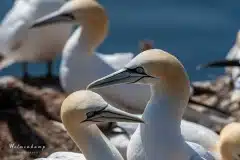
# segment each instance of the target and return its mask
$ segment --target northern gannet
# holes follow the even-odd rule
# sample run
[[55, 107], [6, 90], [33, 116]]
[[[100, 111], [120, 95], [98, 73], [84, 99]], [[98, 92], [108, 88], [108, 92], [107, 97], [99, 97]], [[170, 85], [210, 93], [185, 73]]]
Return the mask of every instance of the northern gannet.
[[[48, 75], [51, 76], [51, 62], [54, 57], [62, 51], [63, 48], [72, 31], [72, 24], [63, 24], [44, 27], [43, 28], [29, 29], [32, 23], [37, 19], [56, 10], [65, 3], [65, 0], [16, 0], [11, 10], [7, 14], [3, 20], [0, 27], [0, 52], [4, 59], [0, 63], [0, 70], [14, 63], [18, 62], [29, 62], [44, 61], [48, 61]], [[27, 76], [27, 69], [26, 63], [24, 63], [24, 75]]]
[[58, 158], [66, 159], [70, 159], [71, 155], [82, 160], [123, 160], [122, 156], [119, 152], [110, 142], [107, 138], [99, 129], [95, 123], [102, 122], [128, 122], [143, 123], [142, 119], [134, 115], [115, 108], [106, 102], [101, 96], [94, 92], [85, 90], [81, 90], [73, 93], [68, 96], [63, 102], [61, 108], [61, 118], [64, 125], [69, 135], [76, 144], [83, 154], [72, 153], [64, 152], [57, 152], [47, 158], [51, 159]]
[[188, 76], [184, 68], [177, 58], [170, 54], [159, 49], [153, 49], [142, 52], [138, 55], [122, 69], [91, 83], [87, 88], [90, 89], [123, 83], [134, 83], [147, 84], [151, 86], [151, 97], [143, 113], [144, 124], [139, 125], [137, 129], [131, 138], [127, 153], [128, 160], [147, 160], [170, 159], [186, 160], [187, 159], [215, 159], [212, 155], [202, 147], [195, 143], [185, 141], [181, 134], [180, 125], [184, 111], [188, 103], [190, 95], [190, 84]]
[[198, 69], [199, 68], [203, 68], [212, 67], [226, 67], [226, 73], [230, 75], [233, 80], [240, 76], [240, 67], [239, 69], [240, 63], [240, 31], [238, 31], [236, 38], [235, 44], [233, 46], [228, 53], [225, 60], [219, 60], [207, 63], [208, 64], [199, 65]]
[[221, 158], [221, 160], [240, 160], [240, 123], [236, 122], [234, 122], [227, 125], [221, 130], [220, 135], [220, 139], [215, 149], [220, 154]]
[[[85, 88], [92, 81], [117, 70], [124, 66], [133, 58], [134, 54], [132, 53], [118, 53], [111, 55], [106, 55], [94, 52], [97, 47], [102, 43], [106, 36], [108, 31], [108, 18], [104, 8], [95, 0], [70, 0], [58, 10], [37, 20], [32, 27], [37, 28], [51, 24], [62, 24], [66, 23], [75, 24], [80, 24], [80, 27], [76, 29], [64, 47], [62, 60], [60, 68], [60, 78], [62, 87], [67, 93], [71, 93], [77, 90]], [[140, 87], [136, 86], [123, 86], [119, 87], [114, 86], [114, 87], [97, 90], [95, 92], [99, 93], [106, 100], [118, 108], [124, 108], [136, 112], [141, 113], [145, 107], [150, 94], [149, 88], [145, 86]], [[137, 94], [138, 98], [134, 98], [136, 94]]]
[[235, 44], [234, 45], [231, 49], [227, 55], [225, 60], [219, 60], [207, 63], [208, 64], [199, 65], [198, 69], [199, 68], [206, 68], [221, 67], [225, 67], [226, 74], [230, 75], [232, 81], [233, 87], [233, 91], [231, 97], [231, 103], [240, 101], [240, 31], [238, 31], [236, 38]]

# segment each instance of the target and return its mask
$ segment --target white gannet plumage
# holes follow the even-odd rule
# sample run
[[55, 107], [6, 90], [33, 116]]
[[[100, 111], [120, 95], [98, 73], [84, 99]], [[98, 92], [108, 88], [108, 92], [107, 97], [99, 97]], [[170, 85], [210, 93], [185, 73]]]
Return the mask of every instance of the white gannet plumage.
[[41, 17], [52, 12], [62, 6], [66, 1], [64, 0], [16, 0], [11, 10], [7, 14], [3, 20], [0, 27], [0, 52], [4, 59], [0, 63], [0, 70], [16, 62], [27, 62], [46, 61], [44, 60], [51, 61], [57, 54], [61, 53], [61, 52], [65, 44], [71, 33], [73, 24], [66, 24], [54, 25], [41, 28], [29, 29], [29, 28], [36, 19]]
[[[184, 120], [182, 120], [181, 123], [181, 133], [184, 139], [187, 141], [193, 142], [199, 144], [208, 150], [212, 150], [215, 146], [217, 141], [218, 143], [219, 139], [219, 135], [210, 129], [204, 126], [197, 124], [196, 123]], [[118, 122], [116, 126], [121, 128], [122, 129], [131, 137], [137, 128], [138, 126], [138, 124], [134, 123]], [[115, 142], [111, 142], [116, 146], [120, 143], [117, 142], [121, 142], [121, 138], [117, 139], [119, 137], [114, 137]], [[127, 148], [129, 142], [128, 141], [124, 141], [124, 148]], [[141, 117], [141, 115], [137, 115], [140, 117]]]
[[190, 94], [190, 82], [184, 68], [177, 58], [166, 52], [158, 49], [152, 49], [141, 53], [137, 56], [122, 69], [91, 83], [88, 87], [88, 89], [98, 88], [110, 85], [125, 83], [134, 83], [149, 84], [151, 87], [151, 97], [143, 113], [143, 118], [146, 124], [140, 124], [131, 138], [127, 153], [128, 160], [146, 160], [169, 159], [177, 159], [181, 160], [190, 159], [215, 159], [207, 150], [198, 152], [197, 148], [198, 144], [193, 148], [194, 143], [187, 144], [181, 134], [180, 124], [181, 122], [185, 107], [187, 106]]
[[[227, 60], [239, 59], [240, 61], [240, 31], [238, 31], [236, 38], [235, 44], [233, 46], [230, 50], [226, 57]], [[232, 67], [228, 68], [227, 66], [226, 71], [226, 73], [230, 74], [232, 77], [232, 79], [236, 79], [239, 75], [240, 77], [240, 68], [238, 67]]]
[[64, 157], [65, 159], [69, 159], [73, 158], [68, 156], [80, 157], [84, 160], [97, 160], [123, 160], [122, 156], [119, 152], [110, 142], [107, 138], [100, 130], [95, 123], [102, 122], [118, 122], [116, 121], [143, 123], [142, 119], [132, 114], [123, 111], [113, 107], [104, 100], [101, 96], [94, 92], [85, 90], [81, 90], [73, 93], [68, 96], [63, 102], [61, 108], [61, 118], [65, 128], [66, 128], [68, 134], [76, 144], [83, 153], [84, 157], [79, 154], [71, 153], [63, 152], [65, 153], [59, 152], [55, 153], [47, 158], [52, 159], [58, 157]]

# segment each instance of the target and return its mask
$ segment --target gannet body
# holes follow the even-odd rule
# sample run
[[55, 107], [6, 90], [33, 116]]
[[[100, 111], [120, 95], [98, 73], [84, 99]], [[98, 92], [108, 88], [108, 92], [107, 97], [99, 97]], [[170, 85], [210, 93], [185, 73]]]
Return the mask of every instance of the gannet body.
[[196, 149], [200, 145], [193, 143], [187, 144], [181, 134], [181, 130], [180, 126], [185, 107], [187, 106], [190, 94], [190, 83], [184, 68], [177, 58], [166, 52], [158, 49], [152, 49], [141, 53], [137, 56], [122, 69], [89, 84], [88, 89], [98, 88], [110, 85], [125, 83], [136, 83], [147, 84], [151, 86], [151, 97], [143, 113], [144, 124], [139, 125], [132, 137], [128, 146], [127, 155], [127, 160], [146, 160], [169, 159], [176, 159], [180, 160], [193, 159], [214, 159], [211, 153], [205, 150], [200, 152]]
[[[65, 128], [66, 128], [68, 134], [76, 144], [83, 154], [85, 158], [80, 159], [85, 159], [90, 160], [123, 160], [123, 158], [119, 152], [110, 142], [107, 138], [99, 129], [95, 123], [102, 122], [115, 122], [119, 121], [128, 122], [134, 122], [143, 123], [142, 119], [132, 114], [123, 111], [113, 107], [109, 104], [99, 95], [91, 91], [82, 90], [73, 93], [66, 98], [62, 104], [61, 109], [61, 118]], [[76, 157], [82, 157], [78, 154], [70, 153], [66, 154], [59, 152], [58, 153], [50, 156], [49, 159], [60, 155], [66, 159], [70, 159], [72, 157], [67, 157], [67, 155], [72, 155]]]
[[3, 20], [0, 27], [0, 52], [4, 58], [0, 63], [0, 70], [16, 62], [33, 62], [46, 60], [49, 61], [55, 58], [56, 54], [60, 54], [65, 44], [71, 33], [72, 28], [72, 24], [66, 24], [54, 25], [41, 28], [29, 29], [31, 25], [36, 19], [41, 17], [56, 10], [66, 2], [63, 0], [17, 0], [14, 4], [12, 9], [8, 12], [6, 16]]
[[[123, 54], [106, 55], [94, 52], [97, 47], [102, 43], [106, 36], [108, 31], [108, 19], [104, 9], [96, 0], [70, 0], [58, 10], [36, 21], [32, 27], [35, 28], [55, 23], [63, 23], [80, 24], [80, 26], [72, 35], [66, 44], [63, 50], [63, 56], [60, 68], [60, 78], [62, 87], [67, 93], [71, 93], [77, 90], [85, 88], [87, 84], [96, 79], [112, 72], [116, 69], [122, 68], [125, 65], [133, 58], [133, 54], [129, 53]], [[130, 86], [114, 87], [98, 90], [95, 91], [100, 94], [110, 103], [119, 108], [120, 107], [133, 111], [142, 113], [143, 110], [146, 105], [147, 100], [150, 96], [150, 92], [148, 88], [144, 86], [140, 87], [129, 85]], [[137, 96], [138, 99], [133, 98]], [[132, 96], [134, 92], [135, 96]]]
[[[182, 120], [181, 123], [181, 133], [184, 139], [187, 141], [193, 142], [198, 144], [202, 146], [208, 150], [212, 150], [215, 146], [216, 144], [219, 140], [219, 135], [210, 129], [208, 128], [190, 121]], [[139, 125], [135, 123], [117, 122], [117, 126], [118, 126], [127, 132], [130, 137], [132, 136], [132, 135], [136, 130], [138, 126]], [[116, 141], [121, 142], [121, 139], [117, 140], [117, 137], [115, 137]], [[111, 142], [115, 145], [120, 144], [118, 143], [117, 143]], [[128, 143], [124, 142], [126, 143], [125, 146], [127, 149]], [[137, 115], [140, 117], [141, 117], [141, 115]]]

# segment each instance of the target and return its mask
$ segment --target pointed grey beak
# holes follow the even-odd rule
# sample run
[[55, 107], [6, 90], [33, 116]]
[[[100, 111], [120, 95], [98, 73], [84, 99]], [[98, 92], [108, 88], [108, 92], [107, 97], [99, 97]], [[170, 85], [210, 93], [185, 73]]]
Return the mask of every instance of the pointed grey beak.
[[200, 65], [196, 68], [200, 69], [205, 68], [212, 68], [216, 67], [214, 68], [223, 67], [239, 67], [240, 65], [240, 60], [235, 59], [233, 60], [223, 60], [211, 62], [207, 64], [203, 65]]
[[89, 121], [98, 122], [131, 122], [140, 123], [144, 123], [143, 119], [137, 116], [138, 115], [131, 114], [116, 108], [108, 104], [105, 108], [99, 111], [92, 112], [88, 112], [91, 114], [87, 114], [87, 120], [86, 118], [83, 122]]
[[130, 69], [125, 68], [111, 74], [97, 80], [93, 82], [87, 86], [87, 89], [94, 89], [109, 86], [118, 84], [129, 83], [135, 83], [145, 77], [151, 77], [146, 74], [142, 74], [131, 71]]
[[59, 11], [55, 11], [57, 12], [54, 12], [50, 14], [38, 19], [34, 22], [30, 28], [35, 28], [48, 25], [60, 23], [73, 23], [75, 20], [74, 16], [70, 13], [63, 13]]

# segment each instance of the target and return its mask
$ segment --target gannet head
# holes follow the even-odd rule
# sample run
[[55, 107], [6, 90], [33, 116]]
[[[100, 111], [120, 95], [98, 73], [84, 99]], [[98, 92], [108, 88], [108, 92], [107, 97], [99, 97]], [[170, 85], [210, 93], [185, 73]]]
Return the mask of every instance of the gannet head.
[[116, 72], [102, 78], [91, 83], [87, 88], [90, 89], [94, 88], [98, 88], [111, 85], [125, 83], [134, 83], [149, 84], [155, 87], [160, 86], [162, 90], [164, 90], [167, 92], [171, 92], [172, 95], [176, 93], [177, 94], [185, 95], [185, 97], [189, 98], [190, 86], [189, 80], [184, 68], [180, 61], [172, 55], [166, 52], [159, 49], [150, 49], [139, 54], [133, 59], [122, 69]]
[[63, 23], [80, 24], [88, 34], [89, 43], [92, 43], [93, 46], [96, 47], [103, 41], [107, 34], [108, 28], [108, 18], [106, 14], [105, 10], [97, 1], [93, 0], [72, 0], [67, 2], [58, 10], [35, 21], [30, 28], [34, 28], [48, 25], [52, 24]]
[[240, 123], [234, 122], [225, 126], [222, 130], [220, 134], [220, 139], [218, 144], [218, 148], [220, 153], [222, 157], [222, 159], [227, 160], [240, 160]]
[[101, 122], [115, 122], [119, 121], [128, 122], [138, 122], [142, 123], [143, 121], [142, 119], [132, 114], [123, 111], [113, 107], [109, 104], [99, 95], [98, 94], [91, 91], [82, 90], [73, 93], [66, 98], [62, 104], [61, 109], [61, 118], [66, 128], [69, 126], [89, 125], [94, 123]]

